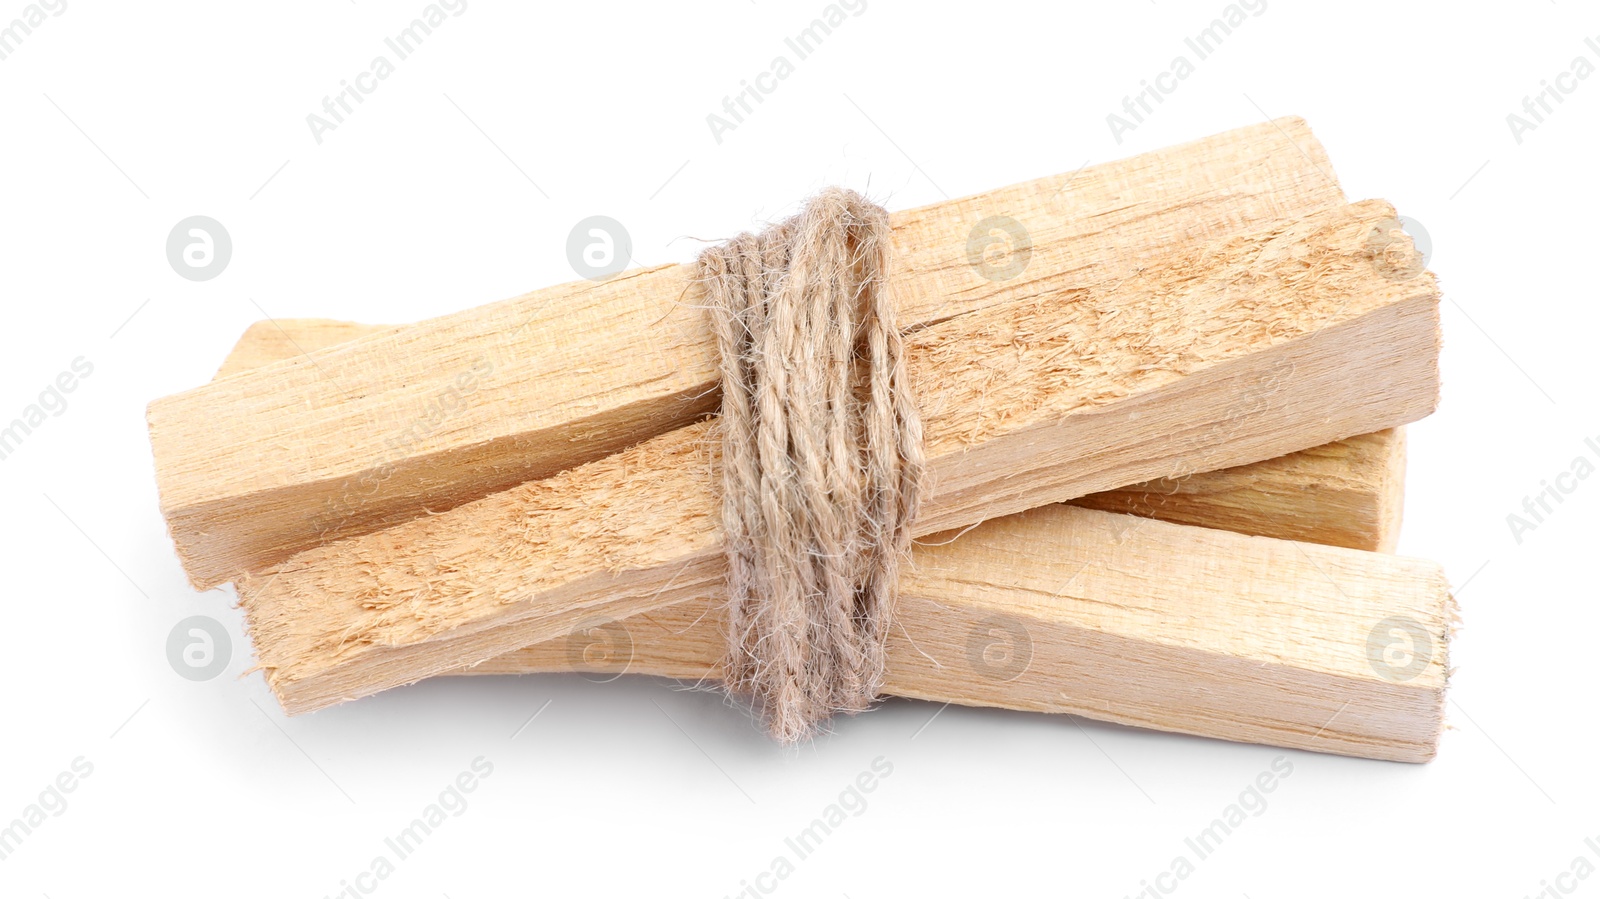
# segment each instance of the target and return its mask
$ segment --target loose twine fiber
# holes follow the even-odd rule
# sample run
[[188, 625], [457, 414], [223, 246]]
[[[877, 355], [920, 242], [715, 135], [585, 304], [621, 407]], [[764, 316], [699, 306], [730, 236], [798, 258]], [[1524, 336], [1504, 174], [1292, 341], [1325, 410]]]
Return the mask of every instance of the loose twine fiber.
[[699, 270], [716, 329], [721, 362], [723, 511], [729, 569], [729, 640], [727, 666], [730, 690], [752, 696], [775, 738], [789, 744], [811, 735], [832, 713], [864, 711], [880, 690], [900, 564], [907, 557], [925, 469], [921, 421], [909, 388], [902, 341], [888, 298], [889, 228], [887, 210], [850, 191], [831, 187], [813, 198], [797, 216], [703, 252]]

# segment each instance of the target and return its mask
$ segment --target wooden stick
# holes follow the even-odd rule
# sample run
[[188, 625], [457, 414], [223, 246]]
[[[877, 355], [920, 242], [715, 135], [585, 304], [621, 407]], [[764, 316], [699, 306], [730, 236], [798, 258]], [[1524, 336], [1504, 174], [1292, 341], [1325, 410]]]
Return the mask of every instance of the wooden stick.
[[[205, 589], [333, 538], [366, 532], [588, 462], [696, 420], [717, 408], [715, 348], [690, 266], [667, 266], [558, 287], [382, 333], [243, 373], [150, 404], [148, 419], [162, 505], [177, 552], [193, 585]], [[920, 326], [1015, 302], [1062, 302], [1078, 289], [1127, 277], [1157, 259], [1237, 233], [1334, 207], [1343, 199], [1322, 149], [1299, 119], [1282, 119], [1150, 154], [894, 215], [894, 292], [902, 326]], [[983, 253], [1006, 240], [1014, 253], [997, 264]]]
[[1075, 505], [1242, 533], [1374, 551], [1394, 552], [1402, 519], [1405, 458], [1404, 428], [1390, 428], [1257, 463], [1178, 478], [1163, 478], [1078, 498]]
[[[1394, 220], [1389, 205], [1372, 200], [1172, 259], [1107, 287], [1076, 292], [1071, 300], [1011, 304], [931, 326], [908, 337], [910, 375], [923, 412], [932, 485], [918, 533], [932, 533], [1138, 481], [1245, 464], [1414, 420], [1432, 411], [1437, 395], [1437, 288], [1430, 273], [1394, 280], [1382, 270], [1369, 236]], [[307, 711], [457, 668], [568, 632], [587, 615], [621, 617], [714, 593], [724, 578], [710, 424], [698, 424], [542, 481], [533, 481], [455, 509], [300, 553], [282, 565], [239, 580], [240, 595], [267, 679], [289, 712]]]
[[[1401, 511], [1405, 497], [1405, 428], [1388, 428], [1271, 459], [1214, 471], [1202, 471], [1185, 478], [1162, 478], [1076, 498], [1072, 505], [1254, 535], [1392, 553], [1400, 536]], [[245, 330], [216, 374], [219, 378], [386, 330], [391, 325], [368, 325], [317, 318], [258, 321]]]
[[[942, 702], [1061, 713], [1201, 736], [1408, 762], [1432, 759], [1441, 730], [1453, 607], [1438, 566], [1214, 535], [1188, 527], [1150, 527], [1121, 516], [1044, 509], [987, 522], [950, 543], [918, 547], [914, 572], [907, 578], [889, 651], [888, 693]], [[1374, 484], [1400, 484], [1402, 431], [1391, 429], [1250, 465], [1083, 497], [1073, 503], [1121, 505], [1155, 518], [1182, 514], [1231, 531], [1259, 527], [1311, 532], [1306, 540], [1332, 534], [1371, 537], [1370, 509], [1399, 502]], [[445, 674], [520, 674], [577, 671], [591, 676], [654, 675], [693, 681], [719, 681], [725, 645], [723, 601], [706, 597], [623, 618], [588, 621], [572, 633]], [[372, 327], [316, 319], [252, 325], [222, 367], [227, 372], [349, 339]]]
[[[1067, 506], [1050, 506], [988, 522], [951, 541], [916, 548], [912, 573], [905, 578], [889, 650], [887, 694], [939, 702], [1058, 713], [1181, 733], [1378, 759], [1423, 763], [1435, 755], [1442, 724], [1454, 606], [1442, 569], [1428, 561], [1234, 534]], [[630, 673], [716, 681], [724, 650], [722, 599], [711, 595], [617, 620], [601, 617], [586, 621], [567, 636], [506, 653], [458, 674], [500, 674], [577, 671], [593, 675]]]
[[360, 338], [395, 330], [395, 326], [369, 325], [325, 319], [278, 319], [255, 322], [243, 333], [220, 367], [213, 380], [263, 367], [275, 362], [295, 359], [308, 354]]

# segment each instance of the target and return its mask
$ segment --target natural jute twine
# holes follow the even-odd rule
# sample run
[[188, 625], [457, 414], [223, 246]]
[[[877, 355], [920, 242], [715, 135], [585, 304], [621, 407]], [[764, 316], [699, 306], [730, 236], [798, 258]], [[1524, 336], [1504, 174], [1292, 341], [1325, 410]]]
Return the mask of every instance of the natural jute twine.
[[925, 468], [920, 417], [910, 392], [902, 344], [888, 296], [889, 230], [887, 211], [853, 192], [829, 188], [811, 200], [798, 215], [755, 234], [747, 233], [700, 255], [700, 273], [716, 327], [721, 361], [723, 512], [729, 568], [729, 648], [726, 668], [732, 690], [752, 696], [775, 737], [787, 743], [804, 738], [835, 712], [856, 713], [868, 707], [883, 684], [885, 652], [901, 563], [907, 556]]

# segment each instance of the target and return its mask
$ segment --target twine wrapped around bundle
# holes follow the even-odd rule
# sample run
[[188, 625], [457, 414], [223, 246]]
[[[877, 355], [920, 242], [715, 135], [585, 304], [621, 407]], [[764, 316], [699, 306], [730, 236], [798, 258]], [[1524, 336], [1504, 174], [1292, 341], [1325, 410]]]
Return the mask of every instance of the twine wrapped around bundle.
[[731, 690], [752, 695], [775, 737], [788, 744], [810, 735], [833, 713], [856, 713], [868, 707], [881, 688], [900, 563], [907, 557], [925, 469], [920, 418], [908, 384], [902, 341], [888, 296], [889, 226], [887, 210], [850, 191], [831, 187], [813, 198], [797, 216], [703, 252], [698, 265], [715, 324], [721, 362], [722, 504], [729, 565], [729, 648], [726, 666]]

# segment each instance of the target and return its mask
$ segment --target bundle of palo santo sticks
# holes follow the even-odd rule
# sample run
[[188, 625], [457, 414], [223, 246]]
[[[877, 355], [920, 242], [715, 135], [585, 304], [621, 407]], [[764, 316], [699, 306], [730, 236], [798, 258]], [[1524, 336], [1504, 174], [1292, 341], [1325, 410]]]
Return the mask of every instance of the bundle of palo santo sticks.
[[[1392, 555], [1401, 515], [1404, 425], [1431, 413], [1438, 399], [1438, 288], [1386, 202], [1346, 202], [1322, 148], [1302, 120], [1281, 119], [1181, 146], [893, 215], [891, 286], [924, 429], [929, 487], [889, 639], [887, 693], [926, 700], [1060, 713], [1177, 732], [1382, 759], [1425, 761], [1437, 751], [1454, 606], [1439, 565]], [[210, 384], [151, 403], [148, 419], [164, 516], [194, 587], [235, 583], [261, 671], [287, 712], [304, 713], [435, 675], [600, 670], [715, 680], [725, 651], [723, 550], [711, 429], [718, 404], [716, 348], [692, 266], [664, 266], [546, 289], [412, 325], [365, 325], [315, 320], [261, 322], [249, 329]], [[974, 236], [999, 227], [1001, 261], [973, 257]]]

